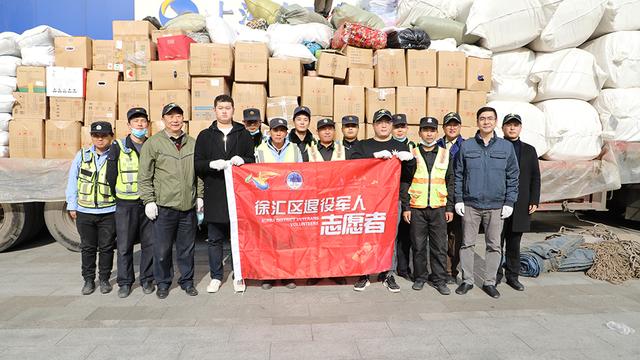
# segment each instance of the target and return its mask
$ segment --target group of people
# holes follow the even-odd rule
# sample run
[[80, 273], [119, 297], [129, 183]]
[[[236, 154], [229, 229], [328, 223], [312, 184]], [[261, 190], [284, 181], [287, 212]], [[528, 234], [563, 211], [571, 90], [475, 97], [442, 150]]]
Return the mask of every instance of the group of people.
[[[462, 119], [454, 111], [441, 119], [445, 136], [438, 139], [439, 119], [427, 116], [420, 120], [418, 144], [408, 141], [407, 116], [380, 109], [372, 117], [374, 137], [358, 140], [360, 119], [352, 114], [341, 119], [342, 141], [336, 141], [336, 124], [330, 117], [317, 121], [317, 139], [310, 131], [311, 110], [303, 105], [294, 110], [292, 130], [284, 118], [270, 118], [268, 135], [261, 133], [262, 115], [258, 109], [245, 109], [242, 114], [242, 123], [234, 121], [234, 100], [226, 94], [214, 99], [215, 121], [194, 139], [183, 131], [183, 109], [172, 102], [162, 109], [164, 130], [148, 137], [149, 118], [145, 108], [131, 108], [126, 115], [131, 133], [123, 139], [114, 139], [111, 123], [94, 121], [90, 129], [92, 145], [79, 151], [71, 165], [66, 193], [68, 211], [75, 220], [81, 239], [82, 294], [89, 295], [96, 290], [96, 257], [100, 293], [112, 292], [110, 282], [115, 246], [117, 250], [117, 271], [118, 297], [130, 296], [135, 279], [132, 248], [137, 240], [141, 245], [138, 281], [145, 295], [155, 292], [159, 299], [167, 298], [173, 279], [173, 248], [175, 244], [180, 287], [190, 296], [199, 295], [194, 283], [194, 257], [196, 230], [199, 224], [206, 224], [210, 280], [206, 292], [217, 293], [223, 283], [224, 267], [223, 244], [231, 237], [224, 169], [249, 163], [314, 162], [372, 158], [401, 161], [397, 232], [392, 267], [378, 276], [378, 280], [391, 292], [401, 291], [394, 274], [413, 281], [413, 290], [421, 290], [426, 283], [444, 295], [451, 294], [447, 284], [454, 284], [460, 272], [462, 281], [455, 292], [464, 295], [474, 286], [474, 248], [480, 225], [484, 227], [486, 247], [485, 274], [482, 289], [495, 299], [500, 296], [496, 287], [504, 276], [508, 285], [521, 292], [525, 287], [518, 281], [520, 238], [529, 228], [530, 214], [535, 212], [539, 201], [540, 177], [535, 148], [519, 140], [523, 122], [518, 114], [509, 114], [502, 121], [503, 139], [496, 136], [497, 114], [494, 108], [484, 107], [477, 111], [478, 130], [474, 138], [464, 140], [460, 134]], [[355, 281], [354, 290], [363, 292], [370, 284], [370, 274], [363, 274]], [[236, 279], [231, 275], [234, 291], [243, 292], [247, 288], [243, 279]], [[296, 279], [280, 279], [281, 284], [292, 289], [296, 287]], [[262, 281], [262, 289], [270, 289], [276, 281]], [[338, 284], [347, 284], [346, 278], [331, 278]], [[314, 285], [322, 279], [306, 279], [307, 285]]]

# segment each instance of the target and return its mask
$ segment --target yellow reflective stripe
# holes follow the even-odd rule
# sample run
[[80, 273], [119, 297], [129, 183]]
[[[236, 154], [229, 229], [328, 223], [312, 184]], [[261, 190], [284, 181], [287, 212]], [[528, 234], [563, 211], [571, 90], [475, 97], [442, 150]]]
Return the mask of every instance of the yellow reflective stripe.
[[416, 171], [409, 190], [410, 200], [410, 206], [416, 208], [425, 208], [429, 206], [433, 208], [438, 208], [446, 205], [447, 190], [446, 183], [446, 174], [449, 159], [447, 150], [439, 148], [434, 165], [430, 175], [425, 162], [419, 149], [415, 147], [412, 151], [417, 162]]

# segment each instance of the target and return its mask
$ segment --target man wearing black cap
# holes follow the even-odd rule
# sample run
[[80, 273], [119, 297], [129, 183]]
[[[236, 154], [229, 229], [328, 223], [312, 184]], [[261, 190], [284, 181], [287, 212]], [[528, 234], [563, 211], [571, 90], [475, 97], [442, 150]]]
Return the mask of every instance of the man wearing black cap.
[[311, 113], [308, 107], [304, 106], [298, 106], [294, 111], [293, 117], [294, 127], [288, 134], [288, 138], [289, 142], [296, 144], [299, 148], [305, 162], [309, 161], [308, 152], [308, 148], [317, 144], [317, 142], [309, 130]]
[[253, 108], [250, 108], [243, 110], [243, 122], [245, 127], [250, 134], [253, 140], [254, 148], [260, 145], [263, 141], [263, 135], [261, 132], [261, 115], [259, 109]]
[[[399, 209], [398, 224], [400, 220], [402, 211], [409, 209], [409, 199], [407, 191], [410, 185], [415, 167], [415, 160], [407, 145], [392, 139], [392, 115], [388, 110], [380, 109], [374, 113], [373, 126], [375, 135], [372, 138], [360, 141], [352, 148], [351, 159], [358, 159], [369, 158], [390, 159], [395, 156], [402, 161], [402, 165], [400, 177]], [[400, 288], [397, 284], [393, 275], [397, 267], [396, 248], [396, 244], [394, 244], [394, 252], [392, 260], [392, 267], [387, 271], [379, 274], [378, 278], [389, 291], [394, 292], [399, 292]], [[362, 275], [354, 285], [354, 291], [364, 291], [369, 284], [369, 275]]]
[[392, 120], [393, 128], [392, 133], [393, 139], [400, 142], [408, 145], [411, 150], [416, 147], [416, 144], [408, 139], [407, 135], [408, 131], [408, 124], [406, 114], [392, 114], [393, 122]]
[[[518, 189], [518, 197], [514, 207], [513, 215], [505, 220], [503, 228], [501, 246], [505, 259], [505, 271], [506, 283], [515, 290], [524, 291], [524, 286], [518, 281], [520, 266], [520, 245], [522, 234], [530, 230], [530, 216], [536, 211], [539, 204], [541, 183], [538, 157], [534, 147], [520, 140], [520, 135], [522, 128], [522, 118], [517, 114], [509, 114], [504, 117], [502, 127], [504, 138], [513, 144], [520, 170]], [[503, 276], [502, 268], [498, 268], [496, 283], [499, 284]]]
[[[437, 146], [436, 142], [438, 131], [438, 120], [432, 117], [425, 117], [420, 120], [420, 128], [419, 133], [421, 140], [420, 146], [412, 150], [417, 162], [411, 186], [408, 191], [410, 198], [410, 211], [403, 211], [403, 217], [406, 222], [411, 224], [410, 229], [414, 258], [414, 270], [415, 281], [412, 288], [416, 290], [421, 290], [427, 281], [442, 295], [450, 295], [450, 290], [446, 284], [447, 279], [446, 264], [447, 243], [446, 236], [446, 223], [452, 221], [454, 205], [453, 201], [454, 185], [452, 160], [449, 153], [446, 149]], [[427, 254], [429, 254], [431, 273], [427, 273]]]
[[[274, 118], [269, 121], [270, 135], [268, 139], [256, 148], [255, 153], [255, 159], [257, 163], [281, 163], [302, 162], [302, 155], [298, 147], [287, 139], [287, 120], [280, 118]], [[290, 279], [280, 280], [287, 288], [292, 289], [296, 288], [296, 282]], [[266, 280], [261, 283], [264, 290], [270, 290], [276, 281]]]
[[308, 149], [309, 162], [330, 161], [345, 160], [347, 159], [344, 146], [338, 142], [335, 141], [335, 124], [332, 119], [325, 118], [319, 120], [317, 124], [317, 128], [319, 140], [317, 146], [310, 146]]
[[359, 122], [358, 116], [352, 115], [342, 116], [342, 129], [343, 138], [342, 143], [347, 151], [351, 151], [352, 147], [358, 142]]
[[[201, 131], [196, 140], [194, 158], [196, 175], [202, 179], [205, 185], [204, 202], [204, 220], [207, 224], [208, 236], [208, 254], [211, 280], [206, 292], [217, 293], [222, 283], [224, 273], [223, 258], [223, 242], [230, 240], [230, 227], [224, 169], [231, 165], [237, 166], [255, 162], [253, 141], [250, 134], [241, 123], [233, 121], [234, 107], [233, 99], [228, 95], [218, 95], [214, 101], [216, 119], [210, 127]], [[245, 292], [245, 285], [242, 279], [233, 282], [235, 292]], [[256, 114], [249, 114], [244, 113], [253, 119]]]
[[151, 221], [145, 215], [144, 206], [140, 198], [138, 190], [138, 175], [140, 151], [147, 138], [149, 124], [147, 112], [144, 108], [137, 107], [129, 110], [127, 114], [127, 118], [130, 134], [123, 139], [118, 139], [113, 143], [109, 152], [107, 167], [107, 180], [116, 199], [115, 223], [117, 238], [117, 282], [119, 287], [118, 296], [122, 298], [128, 297], [135, 279], [135, 274], [133, 264], [133, 250], [135, 242], [139, 239], [141, 248], [139, 281], [145, 294], [149, 294], [154, 291], [152, 261], [153, 257]]
[[154, 237], [153, 248], [153, 260], [154, 276], [157, 286], [156, 296], [162, 300], [168, 296], [173, 277], [173, 258], [172, 249], [175, 242], [178, 266], [181, 275], [178, 281], [181, 288], [190, 296], [196, 296], [198, 292], [194, 285], [194, 253], [197, 222], [196, 211], [201, 212], [203, 208], [202, 186], [197, 179], [194, 168], [194, 158], [195, 140], [182, 130], [184, 123], [182, 107], [174, 103], [169, 103], [162, 109], [162, 118], [165, 128], [152, 136], [144, 144], [141, 154], [138, 180], [140, 197], [145, 205], [145, 214], [152, 221]]
[[66, 194], [67, 209], [71, 218], [76, 219], [76, 225], [80, 238], [81, 260], [82, 275], [84, 280], [82, 291], [83, 296], [95, 292], [96, 260], [96, 252], [98, 256], [98, 267], [100, 292], [104, 294], [111, 292], [112, 288], [109, 282], [113, 265], [114, 245], [116, 233], [114, 215], [116, 209], [115, 198], [107, 182], [107, 168], [106, 164], [113, 138], [113, 129], [109, 122], [99, 121], [91, 124], [90, 131], [92, 147], [80, 149], [70, 166]]
[[[462, 230], [462, 218], [454, 212], [453, 221], [447, 223], [448, 250], [447, 255], [447, 267], [448, 277], [447, 282], [450, 284], [455, 284], [458, 273], [458, 267], [460, 260], [459, 253], [463, 235]], [[461, 128], [461, 118], [457, 112], [450, 112], [443, 117], [443, 124], [444, 136], [437, 141], [438, 146], [449, 150], [450, 156], [454, 161], [454, 167], [457, 153], [464, 139], [460, 134]]]

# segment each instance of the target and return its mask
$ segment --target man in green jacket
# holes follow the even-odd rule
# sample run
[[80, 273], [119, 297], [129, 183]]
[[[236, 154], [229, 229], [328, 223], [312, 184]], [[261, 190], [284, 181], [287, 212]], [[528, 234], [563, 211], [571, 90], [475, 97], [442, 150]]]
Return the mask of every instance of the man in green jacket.
[[156, 294], [159, 299], [167, 298], [173, 277], [172, 248], [175, 241], [178, 266], [181, 274], [178, 282], [183, 290], [190, 296], [196, 296], [198, 292], [193, 284], [195, 238], [197, 225], [196, 210], [202, 211], [203, 205], [202, 195], [203, 189], [197, 180], [194, 169], [194, 156], [195, 140], [182, 130], [184, 121], [182, 109], [174, 102], [163, 107], [162, 118], [166, 129], [155, 134], [145, 142], [140, 155], [139, 186], [140, 197], [145, 205], [145, 214], [153, 223], [154, 236], [153, 255], [154, 278], [158, 287]]

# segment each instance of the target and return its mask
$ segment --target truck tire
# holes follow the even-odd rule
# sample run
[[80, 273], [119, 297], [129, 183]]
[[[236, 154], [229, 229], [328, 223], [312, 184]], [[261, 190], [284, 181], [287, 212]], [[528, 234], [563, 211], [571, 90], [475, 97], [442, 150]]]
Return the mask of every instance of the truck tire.
[[66, 202], [49, 202], [44, 204], [44, 219], [47, 227], [50, 233], [57, 242], [66, 248], [71, 251], [78, 252], [80, 251], [80, 237], [76, 227], [75, 222], [69, 215], [66, 209]]
[[11, 247], [31, 239], [39, 232], [43, 224], [42, 207], [42, 203], [2, 203], [0, 206], [0, 251], [5, 251]]

